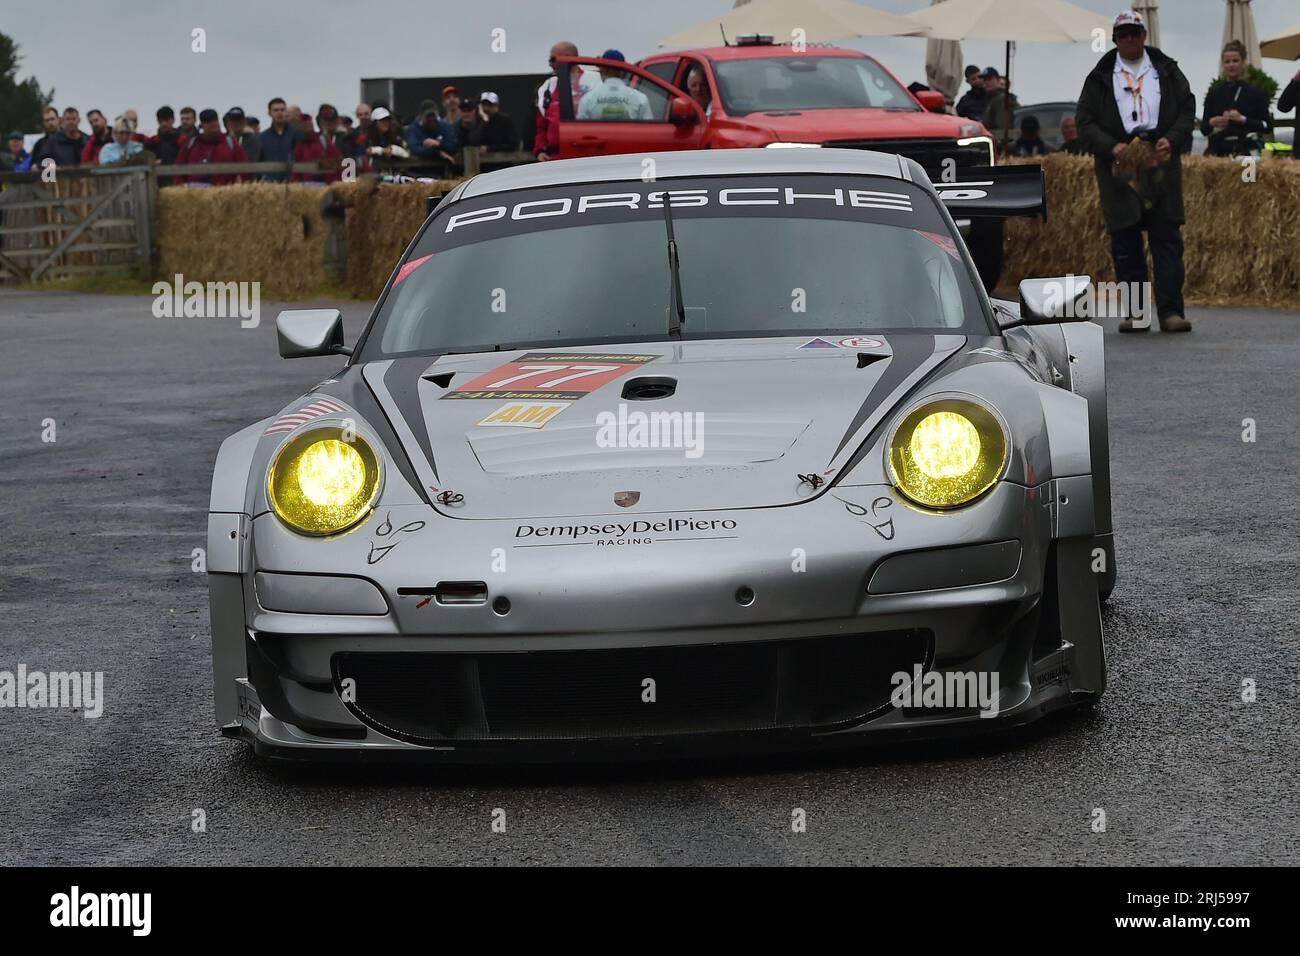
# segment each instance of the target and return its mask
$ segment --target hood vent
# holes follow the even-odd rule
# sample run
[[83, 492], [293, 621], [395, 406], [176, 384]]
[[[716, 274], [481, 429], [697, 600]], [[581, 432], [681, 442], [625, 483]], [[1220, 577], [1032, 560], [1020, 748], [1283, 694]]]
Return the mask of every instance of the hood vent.
[[674, 395], [677, 383], [675, 378], [664, 376], [644, 376], [628, 380], [622, 391], [622, 398], [629, 401], [646, 401], [664, 399]]
[[425, 380], [435, 384], [444, 389], [448, 388], [453, 377], [457, 373], [453, 372], [443, 372], [445, 373], [429, 374], [422, 376]]

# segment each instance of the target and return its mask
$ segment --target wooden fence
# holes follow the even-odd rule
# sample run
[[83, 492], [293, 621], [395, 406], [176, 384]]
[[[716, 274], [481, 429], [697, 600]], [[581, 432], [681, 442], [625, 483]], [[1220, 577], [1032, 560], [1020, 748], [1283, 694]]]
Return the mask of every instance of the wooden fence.
[[[152, 279], [158, 260], [158, 188], [188, 178], [233, 175], [252, 181], [264, 178], [321, 180], [340, 171], [337, 164], [261, 162], [257, 163], [160, 165], [143, 160], [122, 165], [56, 168], [49, 178], [40, 171], [0, 174], [0, 283], [23, 283], [81, 273], [129, 273]], [[482, 153], [477, 147], [466, 147], [462, 157], [463, 175], [476, 175], [480, 170], [536, 161], [527, 151]], [[359, 180], [389, 177], [407, 178], [432, 168], [426, 161], [393, 159], [379, 161], [374, 170], [356, 176]]]
[[132, 271], [147, 277], [152, 271], [157, 181], [145, 166], [72, 168], [58, 171], [54, 181], [44, 182], [39, 174], [4, 174], [8, 181], [0, 193], [0, 281], [29, 282], [45, 278], [89, 272]]

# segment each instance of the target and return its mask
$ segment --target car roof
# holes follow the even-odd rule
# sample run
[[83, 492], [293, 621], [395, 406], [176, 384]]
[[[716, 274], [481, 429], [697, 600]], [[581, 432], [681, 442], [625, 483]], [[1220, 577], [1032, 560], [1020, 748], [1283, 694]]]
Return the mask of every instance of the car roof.
[[895, 154], [855, 149], [803, 148], [756, 148], [750, 149], [700, 150], [626, 154], [559, 160], [521, 165], [481, 174], [463, 184], [448, 198], [460, 199], [517, 189], [588, 183], [642, 180], [645, 174], [645, 160], [652, 159], [656, 179], [740, 175], [784, 174], [790, 173], [870, 175], [899, 179], [927, 179], [920, 166]]
[[658, 52], [643, 58], [647, 61], [664, 57], [679, 57], [685, 55], [695, 55], [717, 60], [735, 60], [757, 58], [792, 57], [803, 59], [820, 56], [833, 57], [867, 58], [866, 54], [860, 51], [827, 45], [807, 44], [802, 51], [796, 51], [790, 43], [774, 44], [735, 45], [685, 49]]

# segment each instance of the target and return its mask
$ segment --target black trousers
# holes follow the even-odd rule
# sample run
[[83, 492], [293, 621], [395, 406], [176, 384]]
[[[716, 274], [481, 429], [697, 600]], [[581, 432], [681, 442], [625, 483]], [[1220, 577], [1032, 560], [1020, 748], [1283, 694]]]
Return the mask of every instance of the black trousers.
[[1129, 303], [1133, 317], [1146, 316], [1149, 305], [1146, 301], [1147, 264], [1141, 233], [1146, 232], [1156, 277], [1154, 283], [1156, 314], [1161, 320], [1174, 315], [1185, 316], [1183, 293], [1185, 279], [1184, 248], [1180, 224], [1172, 222], [1155, 210], [1147, 210], [1139, 224], [1111, 233], [1112, 254], [1118, 281], [1127, 285], [1130, 291]]

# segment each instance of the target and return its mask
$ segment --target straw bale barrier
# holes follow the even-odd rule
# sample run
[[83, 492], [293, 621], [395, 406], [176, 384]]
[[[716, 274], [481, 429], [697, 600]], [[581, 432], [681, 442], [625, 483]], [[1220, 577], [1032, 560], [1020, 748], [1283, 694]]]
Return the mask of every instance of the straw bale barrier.
[[257, 183], [208, 188], [166, 187], [159, 190], [158, 215], [158, 273], [165, 280], [179, 273], [188, 281], [260, 281], [263, 295], [285, 294], [308, 295], [326, 284], [325, 255], [326, 226], [320, 210], [324, 189], [293, 184], [267, 184]]
[[[297, 185], [251, 184], [209, 189], [166, 188], [160, 191], [159, 272], [164, 278], [180, 271], [187, 279], [261, 281], [264, 295], [284, 294], [307, 295], [320, 291], [330, 277], [325, 264], [328, 221], [322, 215], [322, 200], [333, 200], [345, 214], [346, 266], [341, 282], [350, 293], [362, 298], [375, 298], [425, 217], [426, 198], [448, 192], [456, 180], [432, 183], [380, 184], [370, 181], [335, 185], [327, 190]], [[1243, 181], [1244, 167], [1235, 160], [1184, 156], [1184, 188], [1188, 219], [1185, 230], [1188, 300], [1194, 304], [1234, 304], [1300, 308], [1300, 162], [1264, 159], [1255, 166], [1255, 182]], [[1022, 277], [1088, 274], [1098, 281], [1113, 281], [1114, 275], [1090, 158], [1057, 154], [1039, 159], [1048, 174], [1048, 222], [1021, 218], [1008, 222], [1005, 268], [1001, 288], [1010, 293]]]
[[[1254, 182], [1242, 179], [1247, 171], [1238, 160], [1186, 155], [1183, 159], [1183, 185], [1187, 222], [1183, 230], [1187, 279], [1185, 294], [1190, 303], [1205, 305], [1228, 304], [1300, 308], [1300, 163], [1286, 160], [1260, 160], [1254, 167]], [[1021, 278], [1085, 273], [1102, 282], [1115, 279], [1091, 158], [1056, 154], [1039, 159], [1047, 174], [1048, 220], [1012, 219], [1007, 226], [1006, 259], [1001, 288], [1010, 291]]]

